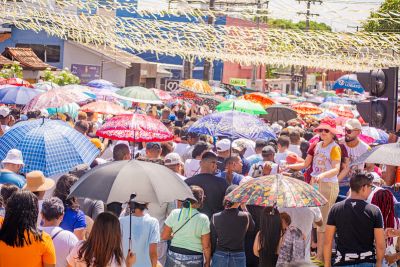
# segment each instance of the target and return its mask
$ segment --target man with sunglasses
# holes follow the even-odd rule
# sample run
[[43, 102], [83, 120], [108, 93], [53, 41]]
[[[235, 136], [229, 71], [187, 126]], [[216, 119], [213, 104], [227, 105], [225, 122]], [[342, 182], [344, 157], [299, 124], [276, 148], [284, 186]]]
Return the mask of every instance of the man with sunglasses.
[[[348, 266], [381, 267], [385, 251], [385, 241], [382, 215], [380, 210], [377, 206], [367, 203], [366, 200], [371, 193], [374, 187], [373, 182], [373, 176], [369, 174], [360, 173], [353, 176], [350, 180], [350, 184], [351, 192], [349, 198], [333, 205], [329, 213], [325, 234], [324, 253], [325, 267], [336, 266]], [[334, 253], [332, 262], [332, 247], [335, 231], [338, 237], [335, 239], [336, 247], [336, 253]]]
[[348, 183], [349, 179], [354, 173], [356, 170], [360, 171], [364, 169], [364, 164], [360, 164], [355, 166], [350, 167], [351, 164], [356, 161], [360, 156], [366, 152], [371, 149], [370, 146], [361, 140], [360, 141], [359, 135], [361, 134], [362, 128], [361, 124], [358, 119], [348, 119], [345, 124], [345, 135], [344, 139], [342, 143], [346, 149], [348, 156], [350, 159], [350, 164], [346, 164], [338, 176], [339, 182]]

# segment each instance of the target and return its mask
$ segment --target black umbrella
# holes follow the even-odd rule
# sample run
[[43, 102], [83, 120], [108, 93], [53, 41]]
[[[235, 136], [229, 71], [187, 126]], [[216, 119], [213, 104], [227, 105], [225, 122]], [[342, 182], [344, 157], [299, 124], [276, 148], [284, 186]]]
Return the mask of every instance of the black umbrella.
[[265, 109], [269, 113], [265, 115], [261, 115], [261, 117], [271, 122], [275, 122], [281, 120], [285, 122], [289, 121], [289, 120], [297, 118], [297, 112], [290, 108], [284, 105], [278, 104], [270, 106]]

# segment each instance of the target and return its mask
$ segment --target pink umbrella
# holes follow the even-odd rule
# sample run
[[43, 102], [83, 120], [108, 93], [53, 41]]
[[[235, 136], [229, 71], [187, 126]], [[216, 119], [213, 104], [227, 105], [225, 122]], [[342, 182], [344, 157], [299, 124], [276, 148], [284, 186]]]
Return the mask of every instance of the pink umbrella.
[[173, 134], [167, 129], [165, 125], [158, 120], [146, 115], [134, 113], [129, 115], [120, 115], [112, 118], [107, 121], [96, 133], [96, 135], [113, 140], [123, 140], [137, 142], [160, 142], [173, 140]]
[[127, 114], [130, 112], [125, 110], [121, 106], [115, 103], [110, 102], [101, 100], [94, 102], [85, 105], [80, 108], [81, 111], [88, 112], [93, 112], [103, 114], [109, 114], [116, 115]]
[[150, 89], [164, 102], [167, 102], [173, 100], [173, 98], [168, 92], [158, 89], [154, 88]]
[[23, 111], [25, 112], [50, 108], [59, 108], [66, 105], [73, 103], [81, 102], [85, 101], [91, 97], [79, 92], [69, 91], [58, 89], [54, 89], [46, 92], [35, 97], [24, 107]]

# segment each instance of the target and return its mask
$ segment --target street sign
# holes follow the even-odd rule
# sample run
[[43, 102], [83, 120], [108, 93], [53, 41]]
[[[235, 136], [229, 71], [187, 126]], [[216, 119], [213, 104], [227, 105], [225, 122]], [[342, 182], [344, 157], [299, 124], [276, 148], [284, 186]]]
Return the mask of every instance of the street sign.
[[165, 91], [169, 91], [172, 92], [178, 90], [180, 85], [180, 81], [178, 80], [166, 80], [165, 83]]
[[247, 87], [247, 79], [234, 78], [230, 78], [229, 83], [230, 85], [243, 87]]

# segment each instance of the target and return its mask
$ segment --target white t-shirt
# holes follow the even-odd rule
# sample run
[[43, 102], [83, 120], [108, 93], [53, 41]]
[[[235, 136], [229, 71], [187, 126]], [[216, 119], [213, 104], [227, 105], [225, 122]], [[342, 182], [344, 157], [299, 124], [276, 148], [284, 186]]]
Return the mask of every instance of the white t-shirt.
[[275, 155], [275, 159], [274, 157], [275, 163], [280, 164], [281, 159], [282, 160], [285, 160], [286, 161], [287, 156], [294, 152], [292, 152], [288, 150], [286, 150], [286, 151], [282, 153], [278, 152]]
[[[357, 146], [353, 147], [349, 147], [344, 141], [343, 143], [347, 151], [348, 155], [350, 159], [350, 164], [356, 161], [357, 161], [358, 158], [369, 150], [371, 149], [369, 145], [364, 142], [360, 140]], [[363, 170], [364, 166], [364, 164], [362, 163], [358, 165], [356, 169], [361, 170]], [[351, 172], [346, 176], [351, 177]]]
[[73, 249], [79, 241], [77, 237], [71, 232], [63, 229], [59, 227], [52, 226], [50, 227], [40, 227], [43, 231], [47, 233], [52, 237], [54, 246], [55, 247], [56, 257], [56, 267], [63, 267], [67, 266], [67, 261], [66, 259], [69, 254]]
[[194, 159], [188, 159], [185, 161], [184, 168], [184, 173], [187, 178], [191, 177], [199, 173], [200, 171], [200, 160]]
[[183, 157], [185, 152], [187, 151], [190, 146], [189, 144], [180, 143], [176, 143], [175, 148], [173, 152], [178, 154], [182, 157], [181, 158]]
[[302, 157], [302, 153], [300, 149], [300, 145], [296, 145], [290, 144], [288, 148], [288, 151], [292, 152], [296, 154], [300, 157]]
[[291, 226], [294, 226], [300, 229], [306, 238], [305, 239], [306, 244], [305, 245], [305, 261], [310, 262], [310, 256], [311, 236], [311, 232], [313, 223], [317, 222], [322, 220], [322, 215], [320, 209], [316, 207], [302, 207], [300, 208], [279, 208], [279, 211], [288, 213], [291, 218]]
[[[75, 246], [66, 258], [66, 260], [68, 263], [70, 265], [74, 267], [87, 267], [87, 266], [84, 260], [80, 260], [78, 256], [79, 250], [83, 243], [83, 241], [79, 241]], [[104, 267], [125, 267], [125, 259], [123, 259], [121, 265], [117, 264], [114, 259], [112, 262], [106, 266]]]

